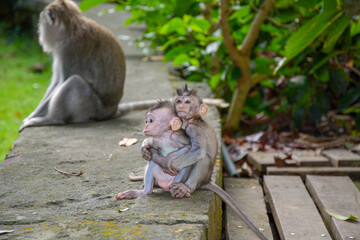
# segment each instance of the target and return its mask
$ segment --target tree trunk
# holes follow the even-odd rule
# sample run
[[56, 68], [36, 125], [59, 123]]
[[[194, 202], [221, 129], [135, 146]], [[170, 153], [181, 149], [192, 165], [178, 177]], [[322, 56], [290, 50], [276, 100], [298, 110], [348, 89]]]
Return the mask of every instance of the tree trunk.
[[249, 31], [242, 43], [240, 50], [238, 50], [231, 34], [228, 22], [229, 12], [228, 13], [229, 5], [229, 0], [221, 0], [220, 12], [221, 12], [220, 24], [225, 45], [229, 53], [230, 57], [236, 66], [241, 69], [242, 75], [237, 82], [237, 86], [233, 95], [230, 108], [228, 114], [224, 128], [224, 131], [228, 133], [238, 129], [243, 109], [248, 93], [252, 87], [261, 80], [263, 76], [251, 76], [250, 61], [250, 55], [253, 47], [258, 37], [261, 25], [266, 18], [269, 11], [273, 4], [274, 0], [265, 0], [256, 15], [252, 23]]

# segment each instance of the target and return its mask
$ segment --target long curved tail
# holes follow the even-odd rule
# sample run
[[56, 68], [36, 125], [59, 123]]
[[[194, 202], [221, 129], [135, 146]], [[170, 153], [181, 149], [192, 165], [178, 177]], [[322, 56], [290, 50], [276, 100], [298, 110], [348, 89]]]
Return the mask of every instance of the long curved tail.
[[215, 193], [229, 206], [235, 211], [238, 215], [258, 237], [262, 240], [268, 240], [267, 238], [257, 227], [245, 214], [238, 206], [228, 193], [221, 188], [215, 184], [211, 182], [201, 186], [200, 189], [204, 189], [209, 190]]
[[[131, 102], [123, 103], [118, 104], [118, 108], [115, 117], [119, 117], [128, 113], [129, 112], [136, 110], [142, 110], [147, 109], [151, 107], [156, 104], [159, 100], [152, 99], [154, 100], [147, 100]], [[204, 101], [203, 102], [209, 105], [214, 106], [221, 108], [226, 108], [230, 105], [227, 103], [222, 99], [212, 99], [206, 98], [202, 100]], [[164, 99], [170, 101], [173, 99]]]

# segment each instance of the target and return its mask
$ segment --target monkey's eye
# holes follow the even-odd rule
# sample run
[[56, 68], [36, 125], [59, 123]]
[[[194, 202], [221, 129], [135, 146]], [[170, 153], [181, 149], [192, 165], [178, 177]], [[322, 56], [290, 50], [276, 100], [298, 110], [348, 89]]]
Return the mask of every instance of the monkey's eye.
[[186, 104], [190, 104], [192, 102], [190, 100], [186, 100], [185, 102]]
[[182, 103], [183, 102], [179, 99], [175, 102], [178, 104]]

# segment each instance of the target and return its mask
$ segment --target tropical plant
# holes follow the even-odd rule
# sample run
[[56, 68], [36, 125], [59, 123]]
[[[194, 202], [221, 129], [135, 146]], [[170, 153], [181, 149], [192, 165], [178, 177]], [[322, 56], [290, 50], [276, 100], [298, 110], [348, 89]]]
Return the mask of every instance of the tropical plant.
[[[360, 131], [360, 86], [359, 81], [360, 73], [358, 69], [360, 53], [360, 26], [358, 19], [360, 4], [357, 0], [305, 0], [299, 1], [277, 0], [252, 0], [238, 1], [192, 0], [188, 1], [172, 0], [159, 1], [131, 0], [119, 2], [115, 9], [131, 11], [132, 15], [126, 24], [146, 22], [147, 29], [139, 42], [147, 40], [156, 53], [163, 52], [165, 61], [172, 61], [174, 66], [178, 66], [182, 77], [190, 81], [206, 81], [217, 96], [232, 102], [224, 126], [227, 131], [237, 130], [245, 116], [249, 116], [253, 121], [244, 121], [248, 124], [259, 121], [268, 123], [279, 116], [291, 115], [293, 129], [299, 129], [306, 123], [311, 122], [319, 127], [325, 122], [333, 127], [337, 132], [346, 131], [351, 132], [355, 121], [357, 131]], [[85, 9], [107, 0], [83, 0], [80, 6]]]

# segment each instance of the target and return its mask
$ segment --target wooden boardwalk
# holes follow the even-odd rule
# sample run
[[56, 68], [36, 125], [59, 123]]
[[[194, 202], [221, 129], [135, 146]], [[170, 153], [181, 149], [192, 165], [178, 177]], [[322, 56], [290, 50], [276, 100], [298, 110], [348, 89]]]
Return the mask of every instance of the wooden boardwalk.
[[[352, 215], [360, 218], [360, 193], [351, 179], [360, 179], [360, 155], [341, 149], [323, 151], [323, 155], [318, 155], [313, 151], [297, 151], [293, 153], [291, 161], [292, 167], [276, 167], [274, 159], [276, 155], [283, 157], [284, 153], [274, 153], [258, 152], [249, 154], [247, 159], [262, 175], [263, 182], [259, 184], [258, 180], [238, 179], [225, 179], [224, 188], [235, 199], [254, 222], [264, 233], [270, 239], [318, 240], [326, 239], [345, 240], [360, 239], [360, 221], [345, 221], [334, 218], [328, 212], [350, 217]], [[227, 239], [233, 240], [244, 239], [257, 239], [243, 223], [234, 216], [231, 210], [227, 209], [226, 226]]]

